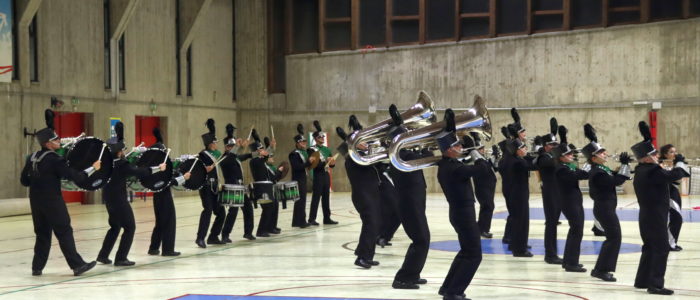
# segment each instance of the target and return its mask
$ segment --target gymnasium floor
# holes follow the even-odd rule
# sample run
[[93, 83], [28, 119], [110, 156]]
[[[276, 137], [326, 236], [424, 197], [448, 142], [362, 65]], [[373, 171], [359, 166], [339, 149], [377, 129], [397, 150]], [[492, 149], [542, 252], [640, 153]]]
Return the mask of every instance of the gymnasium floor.
[[[359, 232], [360, 220], [346, 193], [332, 193], [333, 218], [341, 224], [295, 229], [290, 229], [291, 209], [280, 210], [281, 235], [250, 241], [242, 239], [242, 216], [237, 220], [232, 237], [235, 243], [201, 249], [193, 243], [201, 206], [197, 197], [176, 198], [178, 229], [176, 247], [184, 255], [174, 258], [146, 255], [154, 218], [151, 199], [146, 202], [138, 200], [133, 204], [137, 225], [135, 241], [129, 258], [137, 263], [134, 267], [116, 267], [109, 265], [99, 265], [83, 276], [74, 277], [64, 260], [54, 238], [54, 245], [43, 276], [33, 277], [30, 270], [34, 237], [30, 215], [0, 218], [2, 229], [0, 233], [0, 299], [175, 299], [192, 300], [247, 299], [254, 300], [283, 299], [440, 299], [437, 292], [457, 249], [456, 236], [448, 221], [446, 202], [441, 194], [429, 194], [427, 210], [433, 244], [422, 276], [429, 282], [418, 290], [397, 290], [390, 288], [393, 277], [402, 262], [409, 241], [401, 228], [393, 241], [393, 247], [378, 248], [375, 259], [381, 262], [380, 266], [366, 270], [353, 266], [353, 251]], [[484, 240], [483, 247], [486, 254], [473, 282], [466, 292], [468, 297], [478, 299], [655, 299], [663, 296], [653, 296], [632, 287], [640, 252], [636, 200], [628, 195], [621, 196], [618, 212], [622, 221], [623, 249], [619, 258], [616, 283], [605, 283], [592, 277], [587, 273], [566, 273], [560, 267], [543, 263], [542, 234], [544, 229], [540, 195], [532, 194], [531, 201], [530, 243], [536, 256], [532, 258], [515, 258], [507, 254], [500, 242], [504, 224], [505, 213], [497, 213], [493, 225], [494, 240]], [[663, 299], [700, 299], [700, 211], [685, 211], [686, 222], [683, 227], [679, 244], [686, 250], [670, 253], [665, 285], [676, 291], [675, 295]], [[69, 206], [79, 252], [87, 260], [94, 260], [107, 228], [107, 213], [102, 205]], [[589, 270], [593, 267], [602, 238], [593, 236], [590, 230], [592, 223], [588, 209], [581, 261]], [[700, 206], [700, 197], [684, 197], [683, 208]], [[559, 239], [562, 246], [568, 227], [564, 221], [559, 227]], [[506, 210], [500, 194], [497, 198], [497, 212]], [[592, 208], [592, 201], [586, 200], [585, 207]], [[256, 210], [256, 224], [260, 211]]]

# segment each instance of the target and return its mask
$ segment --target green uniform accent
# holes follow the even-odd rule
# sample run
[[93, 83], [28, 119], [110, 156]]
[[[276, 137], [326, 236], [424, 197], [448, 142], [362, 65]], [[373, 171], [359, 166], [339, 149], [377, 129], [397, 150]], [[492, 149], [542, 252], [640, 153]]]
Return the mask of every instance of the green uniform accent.
[[602, 169], [609, 175], [613, 175], [612, 170], [606, 166], [604, 165], [599, 164], [595, 164], [598, 168]]
[[573, 171], [576, 171], [577, 167], [577, 164], [572, 162], [568, 162], [570, 163], [565, 163], [565, 165]]
[[215, 158], [218, 159], [222, 156], [222, 152], [221, 152], [218, 150], [206, 150], [206, 152], [207, 152]]

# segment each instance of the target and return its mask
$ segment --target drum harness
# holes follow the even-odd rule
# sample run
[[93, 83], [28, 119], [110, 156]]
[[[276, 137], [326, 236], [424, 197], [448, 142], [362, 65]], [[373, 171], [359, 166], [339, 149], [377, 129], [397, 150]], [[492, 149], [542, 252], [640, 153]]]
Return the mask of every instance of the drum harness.
[[32, 178], [38, 178], [39, 173], [38, 170], [38, 165], [42, 160], [46, 156], [51, 153], [58, 155], [55, 151], [47, 150], [38, 157], [37, 156], [40, 151], [34, 152], [31, 157], [30, 161], [32, 164]]

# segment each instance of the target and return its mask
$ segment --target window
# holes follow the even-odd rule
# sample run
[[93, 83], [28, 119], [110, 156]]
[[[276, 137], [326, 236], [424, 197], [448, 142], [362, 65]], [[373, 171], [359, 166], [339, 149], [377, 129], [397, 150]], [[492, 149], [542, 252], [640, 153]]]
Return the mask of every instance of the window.
[[495, 26], [492, 27], [492, 24], [495, 19], [494, 17], [495, 7], [491, 6], [491, 0], [459, 0], [459, 17], [460, 21], [459, 26], [459, 38], [462, 39], [483, 38], [495, 35]]
[[37, 16], [35, 15], [28, 29], [29, 33], [29, 41], [30, 63], [29, 67], [30, 71], [30, 82], [39, 82], [38, 69], [38, 49], [37, 26]]
[[181, 95], [181, 63], [180, 46], [181, 42], [180, 25], [180, 0], [175, 0], [175, 43], [176, 75], [176, 95]]
[[501, 35], [519, 34], [526, 33], [528, 28], [527, 25], [528, 20], [527, 13], [527, 0], [510, 0], [506, 1], [500, 1], [497, 10], [497, 32]]
[[187, 83], [186, 81], [187, 87], [187, 96], [192, 96], [193, 92], [192, 91], [192, 57], [191, 55], [192, 51], [192, 47], [191, 44], [188, 48], [186, 56], [186, 65], [187, 71], [186, 69]]
[[426, 3], [426, 35], [425, 39], [431, 41], [438, 41], [453, 40], [457, 37], [455, 35], [456, 4], [456, 0], [431, 0]]
[[19, 16], [17, 13], [17, 6], [16, 0], [13, 0], [11, 4], [12, 6], [12, 31], [13, 53], [13, 59], [12, 57], [13, 63], [12, 80], [19, 80], [19, 65], [20, 67], [19, 58], [19, 44], [17, 30], [19, 22]]
[[388, 44], [393, 45], [424, 43], [424, 35], [420, 34], [423, 29], [420, 27], [424, 26], [421, 21], [421, 16], [424, 11], [424, 0], [387, 0], [387, 10], [389, 14], [387, 22], [387, 36]]
[[268, 3], [268, 32], [268, 90], [271, 93], [283, 93], [285, 90], [286, 77], [285, 76], [285, 27], [286, 22], [285, 15], [286, 2], [282, 1], [269, 0]]
[[293, 51], [297, 53], [314, 52], [318, 51], [319, 32], [319, 28], [318, 4], [317, 0], [294, 0], [292, 10], [293, 20], [292, 29], [294, 34]]
[[653, 20], [662, 20], [679, 18], [683, 16], [682, 0], [653, 0], [650, 4], [650, 18]]
[[119, 87], [120, 91], [124, 91], [126, 90], [125, 79], [126, 78], [125, 73], [125, 33], [122, 33], [118, 43], [119, 55], [118, 53], [119, 63]]
[[689, 8], [689, 16], [700, 16], [700, 0], [685, 0], [691, 3], [688, 4]]
[[532, 10], [530, 13], [530, 28], [529, 32], [542, 32], [562, 30], [569, 27], [568, 23], [569, 13], [571, 11], [564, 9], [564, 3], [568, 0], [531, 0]]
[[231, 4], [232, 10], [232, 101], [235, 102], [236, 100], [236, 20], [235, 16], [236, 16], [235, 4], [232, 0]]
[[391, 0], [360, 0], [360, 24], [359, 41], [361, 49], [367, 46], [377, 47], [386, 45], [386, 2]]
[[570, 0], [572, 8], [571, 26], [574, 28], [585, 28], [602, 26], [603, 22], [602, 16], [603, 16], [603, 0]]
[[640, 22], [641, 16], [641, 9], [640, 0], [609, 0], [608, 15], [608, 25], [619, 25], [636, 23]]
[[351, 0], [319, 0], [321, 13], [320, 18], [321, 22], [320, 27], [320, 51], [350, 49], [352, 45], [351, 38]]
[[110, 21], [110, 8], [109, 10], [110, 0], [103, 0], [103, 12], [104, 42], [103, 40], [104, 48], [104, 85], [105, 89], [111, 89], [111, 61], [110, 40], [111, 36]]

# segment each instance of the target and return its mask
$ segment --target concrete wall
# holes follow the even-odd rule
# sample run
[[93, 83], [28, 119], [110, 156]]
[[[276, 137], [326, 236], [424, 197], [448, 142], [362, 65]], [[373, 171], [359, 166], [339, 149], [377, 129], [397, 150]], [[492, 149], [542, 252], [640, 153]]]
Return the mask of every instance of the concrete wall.
[[[216, 119], [219, 139], [225, 137], [224, 124], [231, 122], [237, 125], [238, 118], [233, 93], [233, 44], [234, 0], [213, 0], [204, 15], [192, 43], [193, 97], [176, 95], [175, 0], [154, 0], [140, 1], [125, 31], [126, 73], [126, 91], [119, 92], [115, 99], [110, 91], [104, 89], [103, 10], [101, 1], [50, 0], [42, 2], [38, 12], [39, 82], [23, 87], [17, 82], [0, 85], [0, 125], [3, 129], [0, 134], [7, 144], [5, 155], [7, 160], [0, 168], [0, 199], [26, 196], [25, 189], [18, 183], [29, 139], [22, 136], [22, 128], [39, 129], [44, 127], [43, 110], [48, 108], [50, 95], [56, 95], [66, 103], [60, 111], [72, 111], [71, 98], [75, 97], [80, 100], [74, 111], [92, 113], [95, 136], [108, 139], [110, 117], [120, 117], [125, 124], [127, 144], [133, 144], [135, 115], [167, 117], [166, 142], [173, 150], [173, 155], [196, 153], [203, 148], [200, 135], [206, 131], [205, 120], [210, 117]], [[265, 58], [264, 45], [258, 32], [264, 32], [264, 1], [235, 1], [236, 9], [245, 16], [250, 24], [238, 21], [239, 38], [237, 78], [248, 76], [238, 86], [239, 96], [248, 103], [257, 103], [267, 99], [265, 90], [257, 87], [251, 92], [246, 82], [264, 83], [264, 68], [259, 67]], [[150, 109], [150, 100], [158, 104], [155, 112]], [[250, 78], [250, 72], [258, 72], [258, 78]], [[32, 143], [31, 151], [37, 150], [38, 145]], [[256, 61], [249, 57], [261, 58]]]
[[[438, 108], [470, 108], [474, 94], [483, 96], [491, 108], [521, 107], [522, 122], [531, 136], [548, 132], [548, 118], [553, 116], [570, 129], [570, 141], [579, 147], [585, 144], [582, 127], [588, 121], [598, 129], [600, 140], [611, 152], [629, 151], [629, 146], [640, 140], [636, 125], [639, 120], [648, 120], [649, 105], [633, 106], [633, 101], [661, 101], [665, 107], [659, 111], [659, 143], [673, 143], [687, 156], [700, 157], [700, 141], [697, 137], [700, 127], [700, 19], [687, 20], [608, 28], [433, 45], [378, 49], [365, 54], [349, 51], [289, 56], [287, 60], [287, 95], [284, 116], [272, 120], [290, 123], [302, 121], [309, 127], [312, 119], [317, 118], [329, 129], [338, 125], [345, 126], [348, 114], [355, 113], [365, 125], [386, 118], [386, 111], [368, 114], [369, 106], [385, 110], [392, 102], [404, 109], [415, 103], [418, 90], [425, 90], [432, 96]], [[497, 128], [511, 122], [508, 110], [491, 110], [497, 141], [503, 138]], [[336, 188], [345, 190], [348, 186], [336, 181]], [[431, 191], [439, 191], [438, 184], [429, 184]], [[433, 182], [434, 169], [425, 174]], [[340, 143], [333, 133], [333, 144]]]

